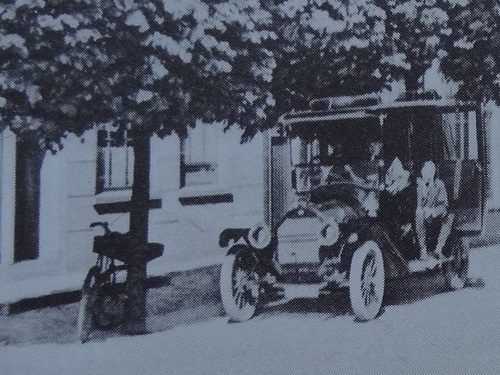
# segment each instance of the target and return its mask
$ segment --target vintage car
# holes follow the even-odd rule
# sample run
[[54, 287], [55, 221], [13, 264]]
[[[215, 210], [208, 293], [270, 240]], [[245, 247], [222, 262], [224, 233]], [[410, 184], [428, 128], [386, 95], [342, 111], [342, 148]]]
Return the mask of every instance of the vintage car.
[[223, 305], [230, 318], [236, 322], [251, 319], [259, 305], [295, 285], [308, 285], [320, 294], [340, 288], [348, 288], [352, 310], [357, 320], [371, 320], [379, 314], [382, 306], [386, 281], [420, 272], [442, 272], [450, 289], [462, 288], [467, 280], [469, 239], [482, 231], [485, 179], [484, 132], [480, 105], [473, 103], [439, 99], [399, 100], [384, 103], [376, 93], [360, 96], [328, 98], [313, 100], [309, 110], [286, 113], [280, 118], [279, 131], [269, 139], [268, 208], [267, 217], [252, 228], [227, 228], [220, 234], [219, 245], [228, 251], [221, 269], [220, 288]]

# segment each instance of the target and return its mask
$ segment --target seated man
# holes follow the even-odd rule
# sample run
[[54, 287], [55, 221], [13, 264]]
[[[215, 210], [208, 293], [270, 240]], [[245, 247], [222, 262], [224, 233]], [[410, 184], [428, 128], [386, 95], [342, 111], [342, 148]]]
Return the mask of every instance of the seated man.
[[362, 173], [357, 173], [353, 171], [352, 167], [348, 164], [345, 165], [344, 168], [349, 174], [350, 178], [356, 183], [363, 185], [373, 186], [378, 179], [378, 168], [383, 165], [383, 161], [381, 157], [382, 145], [381, 141], [371, 141], [369, 145], [368, 153], [369, 152], [368, 160], [363, 163], [365, 167], [364, 170], [360, 171]]
[[320, 156], [316, 156], [312, 158], [311, 163], [307, 167], [303, 167], [299, 168], [297, 176], [297, 184], [298, 190], [307, 190], [316, 188], [324, 184], [324, 168], [321, 164]]
[[429, 229], [433, 227], [439, 227], [439, 232], [436, 245], [434, 252], [435, 257], [439, 258], [443, 257], [442, 251], [451, 230], [453, 219], [453, 215], [448, 215], [448, 199], [446, 189], [443, 181], [435, 177], [436, 169], [435, 165], [431, 160], [424, 163], [421, 172], [421, 177], [417, 179], [417, 207], [415, 221], [415, 226], [418, 242], [420, 249], [420, 256], [421, 260], [426, 260], [429, 256], [427, 246], [428, 242], [427, 239]]
[[[350, 179], [361, 188], [367, 189], [365, 190], [358, 190], [357, 198], [363, 207], [367, 212], [369, 216], [375, 216], [378, 209], [378, 202], [376, 192], [379, 188], [379, 169], [383, 164], [381, 157], [382, 143], [379, 141], [372, 141], [369, 145], [369, 155], [368, 160], [353, 166], [348, 164], [344, 165], [344, 170], [347, 172]], [[354, 166], [356, 171], [352, 170]]]

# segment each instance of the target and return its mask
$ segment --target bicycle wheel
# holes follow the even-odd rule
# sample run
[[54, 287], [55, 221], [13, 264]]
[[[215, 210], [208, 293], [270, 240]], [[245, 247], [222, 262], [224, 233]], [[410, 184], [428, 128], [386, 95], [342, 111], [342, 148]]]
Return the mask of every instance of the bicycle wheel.
[[124, 314], [124, 307], [126, 298], [125, 291], [125, 284], [122, 282], [118, 282], [115, 280], [116, 274], [110, 272], [100, 286], [96, 295], [96, 300], [94, 308], [93, 323], [96, 327], [102, 330], [106, 330], [111, 329], [119, 325], [123, 322]]
[[94, 305], [96, 300], [97, 284], [96, 280], [99, 273], [99, 267], [92, 267], [87, 274], [81, 290], [82, 296], [79, 305], [77, 324], [77, 335], [79, 340], [83, 343], [87, 341], [93, 328], [93, 317]]

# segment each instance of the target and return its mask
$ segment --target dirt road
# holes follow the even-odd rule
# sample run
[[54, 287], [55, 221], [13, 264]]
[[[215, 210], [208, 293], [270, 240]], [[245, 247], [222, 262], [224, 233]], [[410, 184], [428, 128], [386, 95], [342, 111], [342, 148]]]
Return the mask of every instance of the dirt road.
[[315, 374], [335, 373], [342, 374], [500, 374], [500, 248], [491, 247], [472, 251], [470, 269], [474, 285], [459, 291], [443, 293], [441, 282], [435, 278], [407, 281], [391, 288], [387, 305], [382, 315], [374, 321], [363, 323], [355, 322], [347, 307], [345, 296], [339, 295], [325, 301], [329, 306], [318, 304], [316, 300], [304, 299], [266, 308], [250, 322], [236, 324], [228, 323], [227, 318], [217, 317], [194, 323], [177, 326], [162, 332], [133, 337], [114, 337], [81, 345], [77, 343], [19, 346], [5, 346], [0, 348], [0, 369], [3, 374], [175, 374]]

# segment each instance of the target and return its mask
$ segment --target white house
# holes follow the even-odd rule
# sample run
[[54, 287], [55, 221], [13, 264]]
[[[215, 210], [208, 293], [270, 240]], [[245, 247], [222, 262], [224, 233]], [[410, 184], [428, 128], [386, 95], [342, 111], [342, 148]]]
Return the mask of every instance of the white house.
[[[40, 183], [36, 186], [19, 177], [23, 173], [16, 173], [16, 168], [26, 168], [30, 148], [37, 146], [20, 142], [9, 129], [0, 134], [0, 304], [60, 291], [75, 290], [80, 287], [87, 269], [95, 262], [92, 246], [93, 230], [88, 227], [92, 221], [108, 221], [112, 230], [128, 231], [128, 217], [126, 202], [130, 200], [132, 176], [133, 156], [126, 131], [120, 132], [110, 126], [88, 131], [80, 138], [71, 135], [65, 140], [63, 149], [54, 155], [46, 151], [41, 168]], [[224, 133], [222, 124], [198, 124], [184, 140], [175, 135], [161, 139], [153, 137], [151, 147], [151, 196], [156, 206], [150, 212], [149, 241], [165, 244], [164, 255], [148, 264], [149, 274], [164, 274], [169, 271], [193, 268], [220, 262], [224, 254], [218, 245], [218, 236], [221, 230], [230, 226], [251, 226], [264, 219], [268, 213], [267, 183], [269, 175], [270, 132], [260, 133], [247, 143], [240, 144], [241, 130], [233, 128]], [[489, 165], [489, 183], [487, 207], [490, 213], [485, 225], [489, 236], [497, 232], [500, 199], [500, 108], [491, 105], [486, 111]]]
[[[120, 132], [109, 125], [88, 132], [81, 138], [70, 135], [64, 142], [64, 148], [54, 155], [46, 151], [41, 169], [39, 192], [35, 191], [21, 178], [16, 179], [16, 168], [25, 167], [21, 160], [29, 153], [10, 130], [3, 131], [0, 138], [0, 244], [0, 304], [38, 295], [79, 288], [87, 270], [95, 261], [92, 246], [93, 230], [88, 227], [92, 221], [108, 221], [112, 230], [128, 231], [128, 215], [125, 202], [130, 201], [133, 163], [133, 154], [126, 131]], [[241, 145], [241, 129], [233, 128], [224, 133], [222, 124], [198, 124], [194, 129], [190, 129], [187, 138], [181, 140], [176, 134], [162, 139], [153, 136], [151, 146], [151, 197], [158, 208], [151, 209], [149, 241], [165, 244], [164, 255], [148, 265], [149, 274], [161, 274], [173, 270], [192, 268], [220, 262], [224, 254], [218, 245], [218, 236], [221, 230], [230, 225], [252, 226], [263, 219], [265, 212], [264, 182], [267, 171], [266, 146], [267, 134], [258, 134], [249, 142]], [[28, 204], [16, 204], [16, 198], [27, 200]]]

